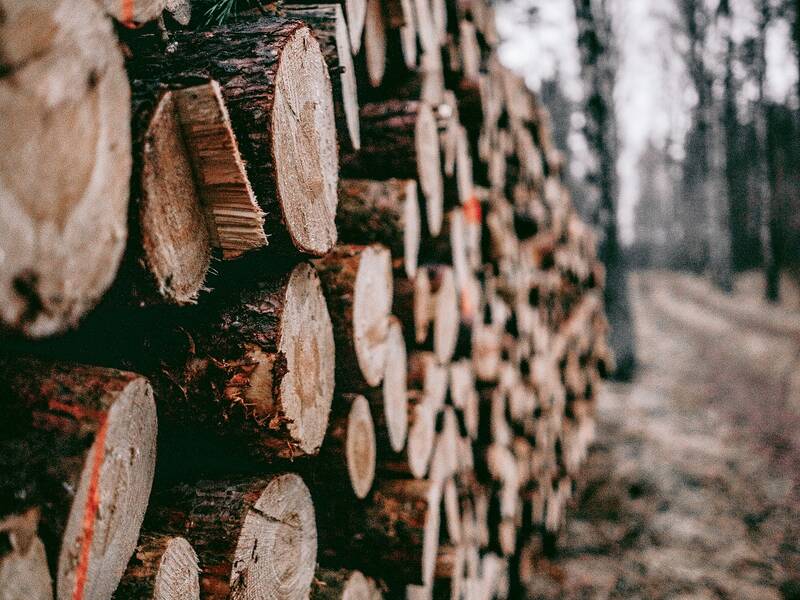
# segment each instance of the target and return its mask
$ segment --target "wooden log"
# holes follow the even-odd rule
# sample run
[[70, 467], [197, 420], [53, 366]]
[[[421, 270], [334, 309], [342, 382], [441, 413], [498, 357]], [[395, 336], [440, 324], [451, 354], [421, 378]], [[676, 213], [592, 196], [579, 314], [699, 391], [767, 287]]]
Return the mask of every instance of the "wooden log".
[[405, 449], [401, 455], [397, 456], [388, 451], [381, 453], [379, 467], [382, 474], [394, 477], [415, 478], [419, 479], [424, 478], [428, 470], [436, 438], [436, 412], [421, 392], [410, 391], [408, 397], [408, 431]]
[[395, 278], [394, 286], [393, 313], [398, 316], [402, 323], [407, 342], [410, 346], [423, 345], [428, 338], [432, 312], [432, 301], [431, 284], [425, 269], [418, 269], [414, 277], [410, 278], [399, 276]]
[[397, 51], [393, 52], [393, 47], [398, 47], [404, 64], [407, 69], [414, 69], [417, 65], [417, 31], [412, 0], [387, 0], [384, 4], [389, 31], [387, 33], [387, 53], [388, 57], [397, 56]]
[[166, 333], [166, 342], [153, 333], [144, 350], [168, 348], [169, 352], [150, 359], [148, 368], [156, 385], [165, 442], [231, 444], [226, 452], [243, 452], [262, 460], [317, 454], [327, 427], [334, 386], [334, 336], [320, 281], [315, 269], [306, 263], [301, 263], [284, 276], [264, 281], [230, 298], [220, 298], [223, 308], [198, 316], [196, 322]]
[[386, 70], [387, 54], [387, 40], [384, 8], [382, 0], [366, 0], [367, 8], [364, 31], [363, 48], [363, 61], [368, 81], [374, 87], [380, 86]]
[[386, 365], [380, 394], [370, 394], [373, 410], [380, 415], [379, 421], [386, 433], [389, 447], [395, 452], [401, 452], [405, 446], [408, 430], [407, 354], [405, 342], [402, 331], [402, 327], [397, 317], [391, 316], [387, 337]]
[[195, 549], [201, 566], [200, 581], [201, 597], [211, 600], [234, 598], [282, 598], [299, 600], [308, 597], [316, 565], [317, 539], [314, 505], [308, 488], [297, 474], [280, 474], [267, 477], [232, 481], [201, 481], [194, 485], [181, 485], [154, 495], [148, 521], [160, 530], [184, 536]]
[[112, 598], [116, 600], [152, 600], [173, 599], [200, 600], [199, 572], [201, 571], [195, 551], [186, 539], [176, 536], [147, 533], [142, 535], [120, 583]]
[[45, 547], [36, 532], [39, 520], [39, 509], [31, 509], [21, 514], [13, 515], [0, 519], [0, 533], [7, 541], [8, 546], [0, 557], [0, 587], [4, 600], [52, 600], [53, 596], [52, 581], [49, 569]]
[[303, 6], [299, 5], [288, 5], [283, 8], [284, 14], [289, 18], [301, 20], [310, 26], [319, 42], [328, 67], [331, 80], [338, 127], [338, 131], [347, 134], [338, 136], [341, 144], [344, 139], [351, 149], [356, 150], [360, 149], [360, 131], [359, 108], [356, 79], [348, 27], [341, 6], [337, 4], [315, 4]]
[[313, 262], [319, 272], [334, 325], [334, 334], [337, 348], [336, 371], [338, 385], [343, 389], [360, 390], [364, 385], [375, 386], [381, 383], [385, 371], [386, 345], [392, 297], [392, 281], [391, 258], [389, 251], [381, 245], [375, 244], [366, 246], [344, 245], [338, 246], [328, 255]]
[[56, 0], [16, 2], [4, 0], [0, 7], [5, 17], [0, 25], [4, 59], [0, 79], [0, 114], [4, 115], [0, 136], [0, 172], [3, 176], [0, 221], [0, 326], [35, 338], [70, 329], [98, 301], [114, 279], [124, 248], [131, 162], [130, 127], [130, 93], [120, 53], [109, 21], [94, 3], [77, 0]]
[[[117, 585], [136, 543], [151, 488], [155, 464], [156, 416], [152, 390], [146, 379], [133, 373], [88, 366], [47, 363], [24, 359], [4, 360], [0, 368], [0, 400], [6, 419], [0, 430], [0, 469], [5, 475], [0, 481], [0, 527], [16, 547], [16, 558], [31, 567], [38, 580], [24, 583], [38, 588], [42, 582], [38, 537], [43, 542], [50, 573], [54, 574], [57, 597], [107, 599]], [[36, 528], [36, 514], [40, 520]]]
[[126, 27], [135, 28], [145, 23], [159, 18], [166, 7], [167, 0], [101, 0], [101, 4], [106, 12]]
[[[330, 465], [334, 472], [345, 470], [353, 492], [357, 498], [364, 499], [371, 489], [375, 474], [376, 456], [376, 441], [374, 425], [367, 399], [358, 394], [342, 394], [339, 400], [338, 413], [329, 426], [323, 453], [323, 461]], [[340, 465], [347, 468], [341, 470]]]
[[445, 265], [425, 265], [430, 283], [432, 298], [432, 311], [431, 315], [432, 331], [427, 337], [436, 357], [441, 364], [447, 364], [451, 359], [455, 351], [460, 321], [459, 316], [459, 302], [454, 273], [450, 267]]
[[476, 388], [475, 377], [471, 361], [465, 358], [450, 364], [450, 397], [454, 406], [462, 412], [466, 430], [471, 439], [476, 440], [478, 433], [478, 422], [479, 398]]
[[418, 179], [425, 204], [428, 226], [433, 235], [437, 235], [441, 227], [443, 195], [443, 187], [436, 121], [432, 109], [427, 103], [413, 100], [389, 100], [382, 102], [369, 103], [361, 105], [362, 147], [359, 152], [342, 155], [342, 173], [345, 177], [387, 179], [394, 177]]
[[340, 240], [345, 243], [381, 243], [388, 247], [394, 259], [402, 258], [406, 277], [412, 279], [416, 273], [420, 241], [421, 228], [416, 181], [408, 179], [391, 179], [382, 181], [366, 179], [341, 179], [339, 183], [339, 202], [337, 210], [336, 223]]
[[416, 351], [409, 354], [408, 359], [408, 385], [409, 389], [421, 391], [427, 403], [437, 412], [445, 404], [448, 388], [448, 369], [439, 363], [434, 353], [430, 352]]
[[[367, 12], [367, 4], [366, 0], [342, 0], [336, 4], [340, 4], [343, 10], [348, 30], [350, 46], [353, 55], [358, 54], [361, 50]], [[285, 4], [291, 11], [291, 5], [319, 5], [318, 0], [290, 0]]]
[[134, 89], [134, 153], [142, 159], [136, 163], [132, 191], [137, 204], [131, 207], [132, 219], [128, 252], [114, 291], [124, 305], [133, 302], [139, 305], [162, 303], [182, 305], [195, 303], [204, 285], [210, 267], [212, 248], [221, 248], [223, 258], [234, 258], [249, 250], [268, 245], [263, 227], [264, 215], [256, 202], [242, 162], [218, 84], [213, 81], [207, 84], [166, 91], [159, 96], [154, 108], [150, 108], [147, 92]]
[[367, 573], [379, 573], [389, 581], [423, 584], [432, 582], [439, 540], [441, 488], [425, 480], [396, 479], [379, 482], [371, 497], [371, 501], [358, 510], [338, 512], [329, 519], [320, 518], [321, 564], [326, 565], [340, 564], [344, 561], [353, 563]]
[[[129, 75], [137, 86], [150, 86], [155, 92], [165, 85], [172, 87], [203, 79], [215, 79], [219, 82], [254, 192], [260, 206], [267, 215], [265, 230], [274, 254], [304, 253], [319, 256], [330, 250], [336, 239], [334, 220], [338, 177], [335, 120], [331, 84], [323, 53], [311, 30], [300, 22], [268, 16], [258, 16], [205, 31], [179, 30], [170, 33], [169, 50], [165, 52], [160, 36], [142, 36], [131, 42], [134, 58], [128, 62]], [[231, 60], [238, 68], [230, 69]]]
[[380, 597], [373, 583], [358, 570], [336, 569], [317, 569], [311, 587], [310, 600], [375, 600], [374, 591]]

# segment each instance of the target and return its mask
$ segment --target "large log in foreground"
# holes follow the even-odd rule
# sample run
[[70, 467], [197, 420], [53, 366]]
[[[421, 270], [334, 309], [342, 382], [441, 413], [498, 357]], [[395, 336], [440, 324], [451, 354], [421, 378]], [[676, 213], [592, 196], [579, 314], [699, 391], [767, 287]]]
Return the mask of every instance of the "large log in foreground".
[[38, 338], [71, 328], [99, 299], [114, 279], [125, 244], [129, 177], [131, 165], [130, 134], [130, 93], [118, 47], [109, 22], [94, 3], [79, 0], [11, 1], [0, 2], [3, 57], [0, 72], [0, 112], [3, 116], [0, 138], [0, 326]]
[[[177, 31], [172, 34], [169, 53], [164, 51], [159, 40], [142, 40], [132, 48], [136, 59], [127, 63], [131, 78], [139, 85], [150, 85], [156, 91], [163, 85], [180, 85], [200, 79], [215, 79], [219, 82], [257, 200], [266, 214], [265, 229], [274, 252], [288, 252], [292, 249], [318, 256], [327, 252], [337, 240], [334, 222], [338, 178], [335, 121], [331, 84], [326, 63], [319, 45], [308, 27], [297, 21], [259, 17], [205, 31]], [[229, 68], [232, 60], [236, 69]]]
[[29, 556], [32, 577], [42, 569], [37, 568], [38, 538], [42, 538], [58, 598], [108, 599], [117, 585], [134, 548], [147, 503], [155, 467], [156, 416], [151, 387], [143, 377], [131, 373], [102, 368], [13, 360], [0, 365], [0, 404], [6, 417], [0, 431], [0, 522], [8, 538], [16, 540], [18, 557]]

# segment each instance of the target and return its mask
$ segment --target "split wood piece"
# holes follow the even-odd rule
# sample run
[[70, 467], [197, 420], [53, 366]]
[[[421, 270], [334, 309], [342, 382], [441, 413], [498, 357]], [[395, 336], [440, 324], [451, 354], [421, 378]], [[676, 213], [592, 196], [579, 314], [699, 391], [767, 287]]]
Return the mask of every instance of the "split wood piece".
[[412, 70], [417, 67], [417, 36], [416, 21], [414, 15], [414, 9], [413, 0], [386, 0], [384, 4], [387, 28], [387, 56], [393, 56], [392, 48], [395, 46], [399, 47], [399, 53], [402, 57], [405, 68]]
[[145, 23], [159, 18], [167, 5], [167, 0], [101, 0], [101, 3], [106, 12], [126, 27], [135, 28]]
[[431, 285], [426, 269], [417, 269], [415, 276], [411, 278], [399, 276], [395, 278], [394, 287], [393, 313], [399, 317], [403, 325], [403, 329], [407, 342], [411, 346], [423, 345], [428, 338], [434, 303], [431, 290]]
[[339, 196], [336, 223], [340, 240], [345, 243], [382, 243], [389, 248], [393, 259], [402, 258], [406, 276], [411, 280], [416, 273], [421, 235], [421, 226], [416, 181], [409, 179], [390, 179], [381, 181], [368, 179], [341, 179], [339, 183]]
[[309, 600], [375, 600], [381, 596], [374, 583], [360, 571], [343, 569], [338, 570], [330, 569], [317, 569], [311, 587]]
[[364, 386], [378, 386], [384, 376], [386, 356], [386, 344], [392, 300], [392, 279], [391, 256], [388, 249], [378, 243], [366, 246], [340, 245], [325, 257], [315, 260], [314, 264], [320, 275], [332, 320], [337, 349], [336, 366], [337, 383], [344, 389], [360, 391]]
[[0, 82], [0, 114], [4, 115], [0, 135], [0, 172], [3, 178], [0, 222], [0, 327], [39, 338], [73, 327], [85, 313], [95, 305], [114, 279], [125, 245], [131, 159], [130, 128], [130, 93], [121, 55], [110, 22], [95, 3], [81, 0], [4, 1], [0, 2], [4, 64]]
[[363, 396], [356, 394], [343, 394], [340, 399], [340, 416], [332, 419], [328, 432], [324, 451], [326, 458], [335, 460], [334, 470], [340, 465], [345, 466], [353, 492], [359, 500], [365, 498], [371, 489], [375, 474], [376, 454], [375, 429], [368, 402]]
[[4, 600], [53, 600], [52, 582], [45, 547], [37, 533], [39, 509], [31, 509], [23, 513], [0, 518], [0, 534], [7, 540], [8, 546], [0, 557], [0, 589]]
[[361, 108], [362, 146], [360, 152], [344, 154], [342, 158], [342, 175], [349, 177], [388, 179], [393, 177], [418, 179], [425, 205], [426, 218], [431, 235], [438, 235], [441, 228], [443, 196], [443, 187], [436, 121], [430, 105], [422, 101], [393, 99], [382, 102], [364, 104]]
[[[260, 459], [287, 458], [317, 453], [325, 435], [334, 389], [334, 336], [320, 281], [315, 269], [306, 263], [299, 263], [293, 270], [279, 278], [263, 281], [239, 294], [220, 311], [192, 327], [169, 334], [179, 337], [173, 350], [153, 367], [154, 382], [158, 383], [159, 408], [166, 431], [185, 437], [184, 430], [194, 425], [199, 431], [197, 437], [232, 442], [238, 450]], [[157, 338], [150, 345], [160, 344]]]
[[[348, 30], [350, 46], [353, 55], [357, 54], [361, 51], [362, 42], [367, 14], [367, 0], [342, 0], [336, 3], [342, 6]], [[283, 5], [291, 11], [291, 5], [322, 5], [316, 0], [290, 0]]]
[[116, 600], [199, 600], [200, 594], [199, 574], [201, 570], [194, 549], [184, 537], [147, 533], [142, 535], [120, 583], [112, 598]]
[[200, 574], [201, 596], [207, 600], [278, 598], [301, 600], [308, 597], [316, 565], [317, 545], [314, 504], [303, 479], [295, 474], [281, 474], [267, 477], [233, 481], [201, 481], [194, 485], [183, 485], [154, 495], [148, 521], [161, 530], [185, 537], [196, 550], [202, 570]]
[[[297, 21], [259, 15], [207, 31], [179, 30], [170, 32], [170, 52], [165, 54], [157, 44], [137, 46], [136, 61], [129, 61], [129, 76], [140, 85], [157, 90], [164, 84], [178, 84], [203, 78], [219, 81], [249, 177], [260, 206], [267, 215], [265, 230], [275, 254], [293, 254], [298, 251], [317, 256], [325, 254], [336, 241], [335, 218], [338, 166], [335, 120], [331, 85], [326, 63], [319, 44], [308, 27]], [[236, 61], [237, 69], [230, 69], [231, 60]]]
[[330, 558], [330, 562], [356, 562], [364, 571], [381, 573], [387, 581], [420, 584], [432, 583], [439, 542], [441, 487], [426, 480], [410, 479], [395, 479], [379, 482], [371, 496], [371, 501], [365, 504], [358, 510], [347, 511], [327, 519], [320, 518], [320, 534], [326, 539], [321, 559]]
[[380, 416], [378, 420], [388, 438], [389, 447], [395, 452], [401, 452], [405, 446], [408, 433], [408, 402], [407, 379], [407, 352], [401, 324], [396, 317], [390, 316], [387, 338], [386, 363], [381, 393], [377, 395], [374, 391], [369, 395], [374, 410]]
[[421, 391], [427, 404], [437, 412], [444, 406], [448, 390], [448, 367], [440, 365], [433, 352], [415, 351], [408, 355], [408, 385], [409, 389]]
[[427, 474], [436, 439], [436, 412], [425, 399], [424, 395], [420, 392], [410, 391], [408, 395], [408, 431], [405, 449], [401, 455], [395, 456], [387, 451], [380, 454], [380, 468], [383, 473], [395, 477], [412, 477], [420, 480]]
[[365, 0], [367, 4], [363, 44], [363, 57], [368, 81], [374, 87], [380, 86], [383, 80], [386, 69], [387, 57], [387, 40], [385, 16], [382, 0]]
[[340, 140], [346, 139], [350, 148], [357, 151], [360, 147], [360, 127], [358, 94], [349, 31], [341, 5], [337, 4], [314, 4], [305, 6], [287, 4], [282, 11], [287, 17], [300, 20], [311, 26], [320, 46], [327, 64], [332, 84], [334, 103], [339, 132], [345, 132], [346, 136], [339, 136]]
[[[34, 573], [41, 573], [38, 537], [43, 542], [58, 598], [104, 599], [111, 596], [136, 545], [152, 483], [155, 463], [156, 415], [152, 389], [146, 379], [133, 373], [95, 367], [19, 359], [4, 361], [0, 369], [0, 405], [7, 419], [0, 433], [0, 470], [5, 474], [0, 483], [0, 528], [18, 549], [17, 559]], [[41, 520], [35, 528], [37, 512]], [[30, 581], [35, 588], [41, 583]]]

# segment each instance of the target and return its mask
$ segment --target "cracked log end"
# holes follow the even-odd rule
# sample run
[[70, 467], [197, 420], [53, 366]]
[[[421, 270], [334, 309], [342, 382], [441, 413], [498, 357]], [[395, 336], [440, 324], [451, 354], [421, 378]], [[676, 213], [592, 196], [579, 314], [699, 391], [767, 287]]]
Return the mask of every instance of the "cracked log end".
[[62, 331], [73, 325], [99, 300], [114, 278], [125, 245], [131, 157], [130, 130], [130, 93], [122, 58], [109, 21], [93, 3], [80, 0], [47, 0], [23, 3], [1, 0], [0, 10], [5, 16], [0, 26], [3, 60], [10, 72], [0, 76], [0, 112], [4, 117], [0, 133], [0, 197], [0, 325], [38, 338]]

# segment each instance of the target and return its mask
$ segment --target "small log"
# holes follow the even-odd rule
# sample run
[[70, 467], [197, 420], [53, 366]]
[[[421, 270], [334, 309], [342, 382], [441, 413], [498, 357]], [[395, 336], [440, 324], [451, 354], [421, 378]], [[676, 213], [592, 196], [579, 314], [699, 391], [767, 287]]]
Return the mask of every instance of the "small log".
[[[336, 192], [338, 178], [335, 119], [331, 85], [327, 66], [319, 44], [308, 27], [297, 21], [259, 15], [205, 31], [179, 30], [170, 32], [168, 50], [164, 50], [160, 37], [143, 35], [132, 44], [133, 59], [128, 62], [129, 75], [137, 86], [150, 87], [155, 93], [165, 85], [173, 87], [202, 79], [219, 81], [251, 183], [260, 207], [268, 216], [264, 225], [273, 253], [290, 255], [298, 252], [318, 256], [330, 250], [336, 240], [335, 224]], [[234, 69], [229, 68], [232, 60], [238, 66]]]
[[377, 592], [372, 582], [363, 575], [360, 571], [343, 569], [338, 570], [330, 569], [317, 569], [311, 587], [310, 600], [375, 600], [373, 592]]
[[414, 180], [391, 179], [382, 181], [363, 179], [341, 179], [339, 183], [339, 202], [337, 210], [336, 223], [340, 240], [345, 243], [382, 243], [390, 249], [393, 259], [402, 258], [406, 275], [410, 280], [416, 273], [421, 231], [417, 186]]
[[345, 466], [353, 493], [360, 499], [365, 498], [371, 489], [375, 474], [376, 456], [375, 430], [368, 402], [363, 396], [356, 394], [343, 394], [340, 399], [339, 417], [333, 418], [329, 427], [324, 448], [324, 460], [331, 463], [335, 471], [341, 465]]
[[387, 20], [387, 44], [388, 48], [387, 53], [391, 57], [398, 55], [397, 48], [406, 68], [412, 70], [417, 67], [417, 31], [412, 0], [387, 0], [384, 4]]
[[394, 288], [393, 313], [399, 317], [403, 325], [403, 329], [407, 342], [411, 346], [424, 344], [428, 338], [431, 319], [433, 302], [431, 290], [431, 284], [425, 269], [418, 269], [413, 278], [395, 277]]
[[106, 12], [126, 27], [135, 28], [145, 23], [159, 18], [167, 5], [167, 0], [101, 0], [101, 3]]
[[342, 158], [342, 173], [345, 177], [387, 179], [394, 177], [418, 179], [425, 203], [428, 227], [433, 235], [437, 235], [441, 227], [443, 195], [443, 187], [436, 121], [431, 107], [425, 102], [410, 100], [388, 100], [383, 102], [368, 103], [361, 106], [362, 146], [360, 152], [345, 154]]
[[200, 594], [199, 573], [201, 571], [195, 551], [186, 539], [176, 536], [148, 533], [142, 535], [120, 583], [112, 598], [116, 600], [160, 600], [164, 599], [199, 600]]
[[230, 298], [221, 298], [223, 308], [204, 315], [185, 327], [165, 332], [166, 340], [153, 333], [144, 349], [169, 348], [169, 353], [161, 352], [148, 363], [157, 392], [165, 442], [194, 443], [231, 443], [230, 452], [245, 452], [251, 457], [267, 460], [317, 454], [327, 427], [334, 386], [334, 340], [332, 327], [319, 278], [314, 268], [301, 262], [290, 272], [278, 278], [265, 281]]
[[391, 316], [387, 337], [386, 365], [380, 394], [373, 392], [369, 394], [373, 409], [380, 416], [379, 422], [385, 430], [388, 438], [388, 444], [392, 451], [401, 452], [405, 446], [408, 433], [407, 357], [405, 341], [403, 337], [402, 327], [397, 317]]
[[441, 364], [447, 364], [453, 356], [458, 338], [460, 320], [459, 307], [459, 301], [453, 269], [445, 265], [426, 265], [426, 269], [431, 286], [431, 291], [433, 299], [432, 308], [432, 331], [427, 337], [436, 357]]
[[[116, 587], [136, 544], [152, 483], [155, 463], [156, 415], [152, 390], [146, 379], [133, 373], [95, 367], [14, 359], [0, 364], [0, 404], [7, 419], [0, 431], [0, 469], [5, 475], [0, 481], [0, 526], [17, 549], [17, 558], [32, 566], [32, 573], [42, 573], [37, 538], [42, 540], [58, 598], [108, 598]], [[38, 589], [43, 581], [28, 583]], [[36, 513], [41, 520], [35, 528]]]
[[287, 17], [300, 20], [310, 25], [319, 42], [327, 64], [332, 83], [334, 102], [339, 133], [344, 132], [346, 136], [339, 135], [340, 141], [346, 139], [351, 149], [356, 150], [360, 149], [360, 131], [359, 108], [356, 79], [348, 27], [341, 6], [337, 4], [314, 4], [306, 6], [288, 5], [282, 9]]
[[408, 431], [405, 449], [401, 455], [397, 456], [388, 451], [381, 453], [379, 467], [382, 473], [394, 477], [411, 477], [419, 479], [424, 478], [428, 470], [436, 438], [436, 412], [425, 399], [422, 393], [411, 391], [408, 396]]
[[221, 600], [231, 598], [281, 598], [300, 600], [308, 597], [316, 565], [317, 545], [314, 504], [304, 481], [297, 474], [283, 474], [266, 477], [232, 481], [201, 481], [194, 485], [182, 485], [154, 495], [147, 521], [160, 530], [185, 537], [195, 549], [201, 566], [200, 579], [201, 597], [210, 600]]
[[0, 37], [3, 41], [3, 65], [0, 74], [0, 112], [4, 120], [0, 132], [0, 172], [3, 178], [0, 216], [0, 327], [37, 338], [61, 332], [73, 326], [93, 307], [113, 281], [124, 249], [131, 163], [130, 124], [130, 93], [121, 55], [111, 24], [95, 3], [78, 0], [44, 0], [40, 2], [3, 2]]
[[387, 40], [384, 10], [382, 0], [366, 0], [367, 8], [364, 31], [363, 50], [363, 58], [368, 81], [374, 87], [380, 86], [386, 70], [387, 52]]
[[332, 319], [337, 350], [336, 368], [337, 382], [341, 389], [360, 390], [365, 386], [378, 386], [381, 382], [385, 371], [386, 345], [392, 298], [392, 281], [391, 258], [389, 251], [381, 245], [375, 244], [367, 246], [342, 245], [323, 258], [315, 260], [314, 264], [320, 275]]
[[0, 556], [0, 588], [4, 600], [53, 600], [52, 582], [44, 545], [36, 532], [39, 519], [39, 509], [31, 509], [21, 514], [0, 519], [0, 535], [7, 539], [8, 545]]
[[437, 412], [444, 405], [448, 390], [448, 368], [440, 365], [434, 353], [430, 352], [414, 351], [408, 357], [408, 389], [422, 391], [426, 403]]

